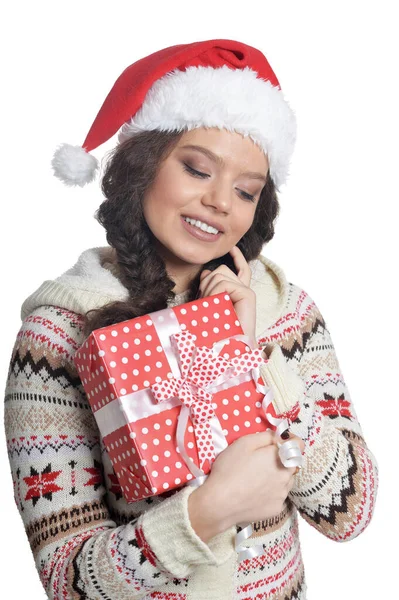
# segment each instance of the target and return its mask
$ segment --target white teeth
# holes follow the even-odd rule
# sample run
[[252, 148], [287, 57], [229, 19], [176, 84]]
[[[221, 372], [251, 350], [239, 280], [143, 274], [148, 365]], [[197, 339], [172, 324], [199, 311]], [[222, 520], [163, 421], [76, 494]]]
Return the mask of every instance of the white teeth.
[[219, 231], [213, 227], [206, 224], [198, 220], [190, 219], [192, 218], [183, 217], [185, 221], [186, 221], [195, 226], [206, 232], [210, 233], [215, 234], [219, 233]]

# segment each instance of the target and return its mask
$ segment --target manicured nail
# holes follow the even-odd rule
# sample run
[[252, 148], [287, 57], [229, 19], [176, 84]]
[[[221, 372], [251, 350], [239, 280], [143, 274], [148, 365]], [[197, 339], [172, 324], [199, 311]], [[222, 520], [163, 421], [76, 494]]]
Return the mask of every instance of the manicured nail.
[[283, 433], [282, 431], [281, 438], [286, 440], [289, 439], [290, 435], [288, 430], [285, 430]]

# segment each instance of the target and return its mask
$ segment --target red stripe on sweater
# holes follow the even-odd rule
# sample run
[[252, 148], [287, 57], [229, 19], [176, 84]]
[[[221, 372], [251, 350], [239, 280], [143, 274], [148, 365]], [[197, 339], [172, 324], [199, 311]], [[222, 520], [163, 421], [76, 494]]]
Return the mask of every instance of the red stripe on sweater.
[[294, 524], [290, 530], [288, 535], [282, 539], [281, 543], [275, 545], [271, 548], [268, 548], [265, 553], [259, 556], [241, 561], [237, 568], [238, 573], [244, 571], [257, 570], [260, 566], [264, 566], [274, 562], [277, 558], [281, 559], [286, 555], [295, 543], [298, 537], [298, 525]]
[[144, 535], [142, 527], [137, 526], [136, 531], [136, 539], [139, 546], [142, 552], [152, 566], [157, 566], [156, 560], [156, 556], [152, 550]]
[[[240, 600], [265, 600], [275, 594], [284, 589], [297, 574], [298, 570], [302, 568], [301, 553], [300, 546], [294, 556], [283, 569], [275, 574], [244, 585], [239, 586], [235, 589], [237, 594], [249, 594], [251, 595], [240, 595]], [[278, 581], [278, 579], [282, 581], [281, 585], [277, 585], [266, 592], [259, 593], [254, 596], [249, 592], [256, 590], [265, 586], [269, 586]], [[286, 575], [290, 570], [291, 572], [288, 576]]]
[[[31, 329], [21, 329], [16, 336], [18, 340], [28, 339], [43, 343], [53, 350], [55, 350], [60, 354], [64, 354], [71, 357], [72, 353], [68, 352], [64, 345], [56, 342], [48, 335], [38, 333]], [[69, 345], [75, 351], [81, 346], [78, 344], [60, 328], [56, 326], [46, 319], [47, 323], [39, 323], [42, 325], [51, 333], [61, 338], [64, 343]]]
[[154, 592], [149, 595], [149, 598], [161, 600], [187, 600], [187, 595], [185, 594], [169, 592], [168, 593], [164, 592]]
[[[68, 335], [63, 328], [56, 324], [50, 319], [41, 315], [31, 315], [25, 319], [24, 323], [32, 323], [41, 325], [54, 333], [66, 341], [73, 346], [78, 347], [76, 343], [75, 339]], [[84, 323], [83, 319], [73, 319], [72, 316], [74, 313], [69, 312], [64, 314], [64, 317], [69, 321], [75, 325], [82, 327]], [[77, 317], [79, 315], [74, 315]]]

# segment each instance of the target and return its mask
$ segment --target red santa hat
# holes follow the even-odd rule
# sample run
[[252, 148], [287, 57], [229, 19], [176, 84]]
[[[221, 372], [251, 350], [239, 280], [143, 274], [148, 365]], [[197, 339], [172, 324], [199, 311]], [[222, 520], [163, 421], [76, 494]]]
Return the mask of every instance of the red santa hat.
[[116, 81], [100, 109], [87, 135], [82, 147], [65, 144], [58, 147], [52, 161], [53, 173], [66, 184], [83, 186], [94, 179], [98, 166], [98, 160], [88, 153], [104, 143], [117, 133], [119, 143], [138, 132], [151, 130], [170, 131], [189, 130], [200, 127], [213, 127], [222, 128], [249, 136], [268, 156], [270, 175], [277, 189], [287, 180], [290, 159], [293, 152], [296, 139], [296, 118], [282, 92], [276, 76], [264, 55], [258, 49], [237, 41], [218, 39], [171, 46], [153, 53], [137, 61], [125, 69]]

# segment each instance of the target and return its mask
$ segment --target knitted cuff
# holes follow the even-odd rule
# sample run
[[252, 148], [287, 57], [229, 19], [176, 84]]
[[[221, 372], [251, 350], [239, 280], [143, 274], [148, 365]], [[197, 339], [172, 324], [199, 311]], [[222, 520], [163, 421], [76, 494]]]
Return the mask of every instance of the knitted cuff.
[[195, 488], [191, 486], [186, 486], [180, 491], [165, 500], [157, 506], [144, 513], [140, 519], [144, 535], [161, 565], [174, 576], [178, 578], [186, 578], [196, 565], [207, 564], [217, 566], [226, 561], [231, 555], [234, 550], [234, 537], [236, 532], [235, 528], [231, 528], [209, 540], [208, 544], [204, 543], [191, 526], [188, 510], [188, 498]]
[[272, 389], [274, 395], [273, 404], [278, 415], [289, 411], [303, 396], [306, 390], [305, 382], [297, 375], [287, 363], [280, 346], [277, 344], [266, 344], [264, 347], [265, 351], [269, 358], [266, 364], [261, 365], [260, 372], [266, 385]]

